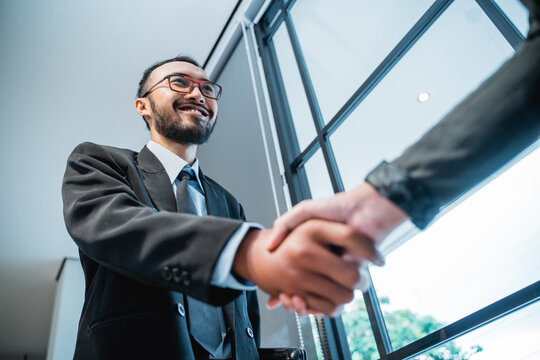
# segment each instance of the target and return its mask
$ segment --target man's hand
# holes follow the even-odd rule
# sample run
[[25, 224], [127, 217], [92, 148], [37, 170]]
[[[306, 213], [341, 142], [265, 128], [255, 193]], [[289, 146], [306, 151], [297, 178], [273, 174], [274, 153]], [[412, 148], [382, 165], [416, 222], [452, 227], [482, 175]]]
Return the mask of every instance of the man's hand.
[[290, 231], [303, 222], [310, 219], [323, 219], [343, 223], [360, 233], [364, 234], [378, 244], [385, 236], [401, 223], [405, 221], [408, 217], [402, 210], [380, 194], [368, 183], [364, 182], [356, 188], [350, 191], [337, 194], [330, 198], [318, 200], [306, 200], [301, 202], [274, 222], [274, 232], [267, 247], [271, 251], [278, 247]]
[[[320, 220], [309, 220], [301, 224], [289, 233], [285, 242], [273, 252], [268, 251], [267, 246], [268, 240], [273, 230], [251, 230], [242, 242], [236, 254], [233, 269], [237, 274], [256, 284], [264, 291], [276, 298], [280, 293], [298, 295], [303, 299], [310, 310], [330, 316], [343, 304], [353, 300], [355, 286], [361, 279], [358, 270], [359, 263], [352, 259], [361, 258], [379, 264], [383, 261], [372, 240], [356, 232], [342, 224]], [[346, 249], [346, 255], [337, 254], [331, 250], [332, 246]]]
[[[382, 196], [368, 183], [365, 182], [356, 188], [348, 192], [338, 193], [334, 197], [320, 200], [307, 200], [300, 203], [274, 222], [274, 229], [267, 247], [269, 251], [273, 251], [279, 247], [289, 232], [307, 220], [312, 219], [324, 219], [344, 223], [373, 242], [372, 246], [379, 244], [386, 235], [407, 219], [407, 215], [399, 208], [387, 199]], [[310, 307], [299, 294], [281, 292], [278, 297], [272, 295], [268, 301], [268, 307], [275, 307], [281, 303], [288, 310], [296, 310], [299, 314], [312, 313], [317, 313], [316, 309]], [[360, 277], [364, 282], [357, 287], [364, 292], [368, 286], [365, 260], [371, 260], [362, 256], [351, 259], [359, 264]]]

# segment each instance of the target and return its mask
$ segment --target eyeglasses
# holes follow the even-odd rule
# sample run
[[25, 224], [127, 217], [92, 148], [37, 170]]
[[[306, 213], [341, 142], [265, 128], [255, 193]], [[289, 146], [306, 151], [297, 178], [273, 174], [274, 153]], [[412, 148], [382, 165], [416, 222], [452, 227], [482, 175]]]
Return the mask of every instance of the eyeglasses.
[[209, 81], [201, 80], [197, 80], [182, 74], [172, 74], [166, 76], [155, 84], [147, 91], [140, 97], [143, 98], [147, 96], [156, 86], [162, 82], [167, 79], [168, 80], [169, 88], [173, 91], [181, 93], [188, 93], [192, 91], [194, 86], [198, 86], [202, 95], [210, 99], [218, 100], [221, 96], [222, 91], [222, 87], [215, 83]]

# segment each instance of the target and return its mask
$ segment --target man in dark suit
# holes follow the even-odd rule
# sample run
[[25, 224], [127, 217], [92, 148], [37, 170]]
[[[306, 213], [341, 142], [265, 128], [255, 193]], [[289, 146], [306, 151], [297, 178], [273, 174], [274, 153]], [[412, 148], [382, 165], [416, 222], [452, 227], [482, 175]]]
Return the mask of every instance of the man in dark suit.
[[208, 139], [215, 124], [221, 87], [209, 80], [201, 67], [191, 58], [179, 57], [157, 63], [146, 70], [140, 83], [135, 107], [150, 129], [151, 140], [140, 152], [89, 143], [80, 144], [69, 157], [62, 187], [65, 220], [68, 231], [78, 246], [86, 281], [86, 292], [76, 345], [75, 359], [257, 359], [259, 316], [254, 284], [273, 295], [293, 291], [312, 295], [315, 299], [312, 305], [322, 312], [330, 314], [341, 304], [351, 300], [358, 277], [357, 264], [337, 256], [328, 249], [331, 244], [339, 245], [353, 236], [358, 244], [349, 251], [377, 260], [378, 254], [367, 238], [353, 235], [345, 225], [333, 224], [321, 231], [324, 221], [312, 221], [290, 234], [291, 241], [274, 253], [266, 252], [266, 240], [272, 230], [261, 230], [257, 224], [246, 223], [242, 207], [231, 194], [201, 171], [196, 156], [197, 146]]

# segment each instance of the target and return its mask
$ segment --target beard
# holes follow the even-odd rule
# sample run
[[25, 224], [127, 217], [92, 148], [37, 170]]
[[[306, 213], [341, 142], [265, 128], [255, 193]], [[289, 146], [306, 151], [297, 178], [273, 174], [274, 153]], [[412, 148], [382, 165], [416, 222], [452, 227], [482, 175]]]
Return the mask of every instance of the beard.
[[[200, 145], [204, 143], [208, 140], [214, 129], [217, 118], [212, 122], [208, 121], [203, 125], [194, 125], [188, 124], [180, 118], [174, 109], [176, 109], [178, 101], [173, 104], [173, 108], [169, 113], [163, 109], [158, 109], [153, 101], [149, 98], [150, 105], [154, 115], [154, 124], [157, 131], [163, 136], [178, 143]], [[209, 115], [211, 118], [212, 114]]]

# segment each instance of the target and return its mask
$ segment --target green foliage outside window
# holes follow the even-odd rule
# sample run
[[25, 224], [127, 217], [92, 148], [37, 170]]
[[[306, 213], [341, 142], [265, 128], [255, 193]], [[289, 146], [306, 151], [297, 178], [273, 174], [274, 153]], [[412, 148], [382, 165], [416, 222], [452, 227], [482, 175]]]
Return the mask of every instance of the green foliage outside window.
[[[375, 360], [379, 358], [371, 327], [363, 299], [357, 297], [352, 304], [349, 305], [349, 310], [343, 316], [343, 321], [347, 332], [347, 336], [352, 358], [354, 360]], [[384, 311], [384, 317], [389, 335], [392, 340], [392, 345], [394, 349], [398, 349], [445, 326], [431, 316], [420, 316], [409, 310], [396, 310], [394, 311]], [[476, 353], [482, 351], [482, 347], [478, 345], [466, 349], [462, 349], [453, 342], [449, 342], [415, 358], [418, 360], [468, 360]], [[381, 305], [389, 304], [389, 299], [386, 297], [380, 299]]]

